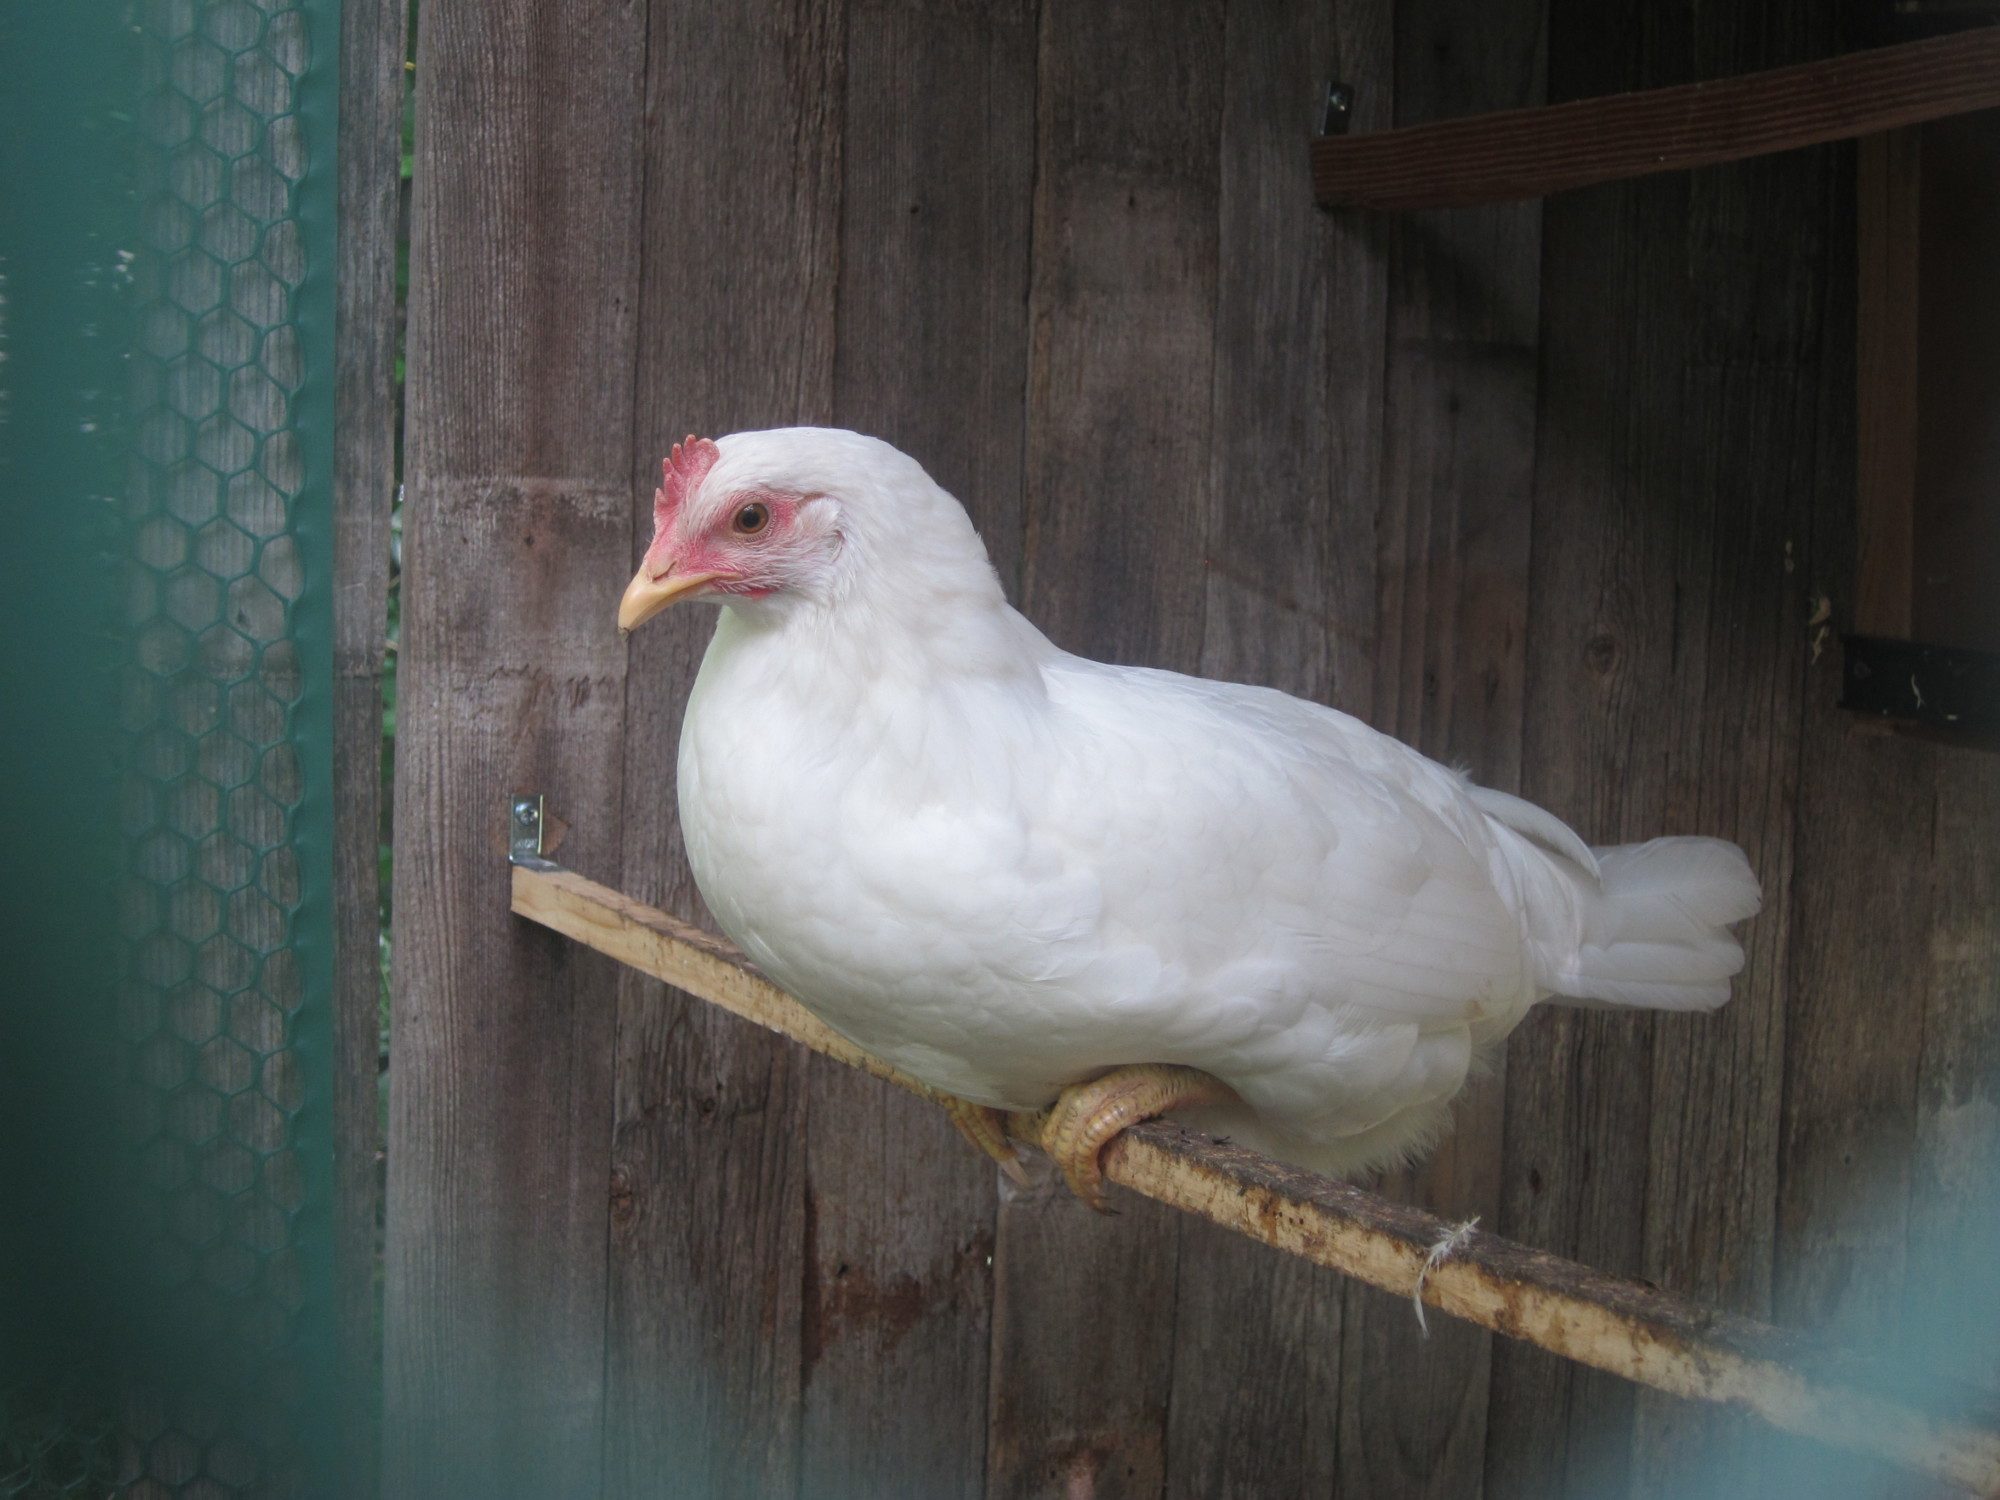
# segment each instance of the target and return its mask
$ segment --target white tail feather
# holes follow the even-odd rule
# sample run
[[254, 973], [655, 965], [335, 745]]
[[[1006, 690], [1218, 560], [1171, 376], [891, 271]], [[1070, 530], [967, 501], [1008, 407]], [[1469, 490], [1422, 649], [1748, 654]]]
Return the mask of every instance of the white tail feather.
[[1557, 999], [1576, 1003], [1683, 1010], [1712, 1009], [1729, 999], [1730, 979], [1744, 967], [1743, 947], [1727, 927], [1756, 914], [1762, 902], [1759, 885], [1742, 850], [1723, 840], [1698, 837], [1670, 837], [1595, 851], [1601, 879], [1597, 891], [1582, 881], [1581, 934], [1570, 957], [1545, 978]]

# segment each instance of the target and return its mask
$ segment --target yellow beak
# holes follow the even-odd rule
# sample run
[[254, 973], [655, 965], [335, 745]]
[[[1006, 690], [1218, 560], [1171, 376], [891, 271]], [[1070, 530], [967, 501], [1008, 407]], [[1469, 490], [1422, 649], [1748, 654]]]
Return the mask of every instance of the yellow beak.
[[714, 573], [701, 573], [676, 576], [669, 574], [656, 580], [642, 567], [630, 583], [621, 600], [618, 612], [618, 625], [621, 633], [628, 633], [682, 596], [699, 588], [721, 575]]

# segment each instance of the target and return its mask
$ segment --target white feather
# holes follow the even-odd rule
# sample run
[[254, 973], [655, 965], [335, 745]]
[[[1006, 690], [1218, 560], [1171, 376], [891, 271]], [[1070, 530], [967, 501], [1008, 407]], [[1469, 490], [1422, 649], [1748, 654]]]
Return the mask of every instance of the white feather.
[[1740, 852], [1718, 841], [1677, 839], [1595, 853], [1545, 809], [1481, 788], [1342, 713], [1266, 689], [1098, 664], [1061, 652], [1008, 606], [963, 510], [901, 453], [856, 435], [797, 429], [727, 438], [703, 495], [756, 483], [827, 496], [840, 552], [807, 586], [726, 608], [687, 706], [679, 761], [681, 817], [696, 878], [720, 925], [777, 980], [856, 1042], [942, 1088], [984, 1104], [1035, 1109], [1068, 1084], [1124, 1062], [1183, 1062], [1223, 1077], [1245, 1105], [1206, 1122], [1295, 1162], [1341, 1172], [1396, 1159], [1429, 1143], [1472, 1067], [1543, 997], [1688, 1008], [1719, 1004], [1742, 955], [1725, 926], [1755, 911], [1757, 886]]

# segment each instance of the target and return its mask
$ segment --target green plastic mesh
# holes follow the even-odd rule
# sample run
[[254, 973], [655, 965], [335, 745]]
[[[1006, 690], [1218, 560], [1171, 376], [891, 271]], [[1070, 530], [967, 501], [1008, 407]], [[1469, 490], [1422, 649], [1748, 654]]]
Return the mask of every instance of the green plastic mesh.
[[97, 1393], [72, 1382], [16, 1389], [7, 1393], [5, 1426], [0, 1426], [0, 1493], [30, 1497], [55, 1496], [95, 1497], [118, 1492], [124, 1444], [116, 1418]]
[[16, 1383], [0, 1396], [0, 1496], [106, 1495], [207, 1497], [331, 1492], [325, 1461], [330, 1302], [330, 415], [333, 137], [338, 6], [330, 0], [141, 0], [90, 66], [127, 70], [128, 89], [101, 128], [123, 134], [125, 236], [88, 273], [113, 283], [122, 320], [115, 400], [96, 395], [122, 450], [112, 576], [124, 627], [115, 693], [122, 764], [117, 777], [116, 973], [108, 1010], [107, 1108], [116, 1125], [118, 1286], [100, 1293], [90, 1372]]

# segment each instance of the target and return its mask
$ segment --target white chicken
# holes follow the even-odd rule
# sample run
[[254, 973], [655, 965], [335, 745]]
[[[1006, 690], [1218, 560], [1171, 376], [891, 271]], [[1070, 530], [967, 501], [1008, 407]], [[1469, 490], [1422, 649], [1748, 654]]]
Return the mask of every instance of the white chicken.
[[722, 929], [780, 984], [852, 1041], [954, 1098], [953, 1118], [974, 1142], [1017, 1171], [1002, 1112], [1052, 1108], [1042, 1142], [1077, 1193], [1101, 1205], [1100, 1148], [1134, 1120], [1164, 1113], [1308, 1168], [1342, 1175], [1409, 1158], [1436, 1140], [1469, 1073], [1541, 999], [1686, 1011], [1720, 1006], [1744, 957], [1728, 926], [1758, 910], [1759, 887], [1740, 849], [1716, 839], [1680, 837], [1594, 851], [1548, 811], [1470, 781], [1343, 713], [1269, 689], [1094, 662], [1061, 651], [1009, 606], [969, 517], [914, 461], [883, 442], [842, 430], [786, 429], [677, 444], [655, 501], [655, 535], [618, 611], [627, 631], [679, 598], [724, 605], [687, 706], [677, 765], [681, 824], [698, 886]]

